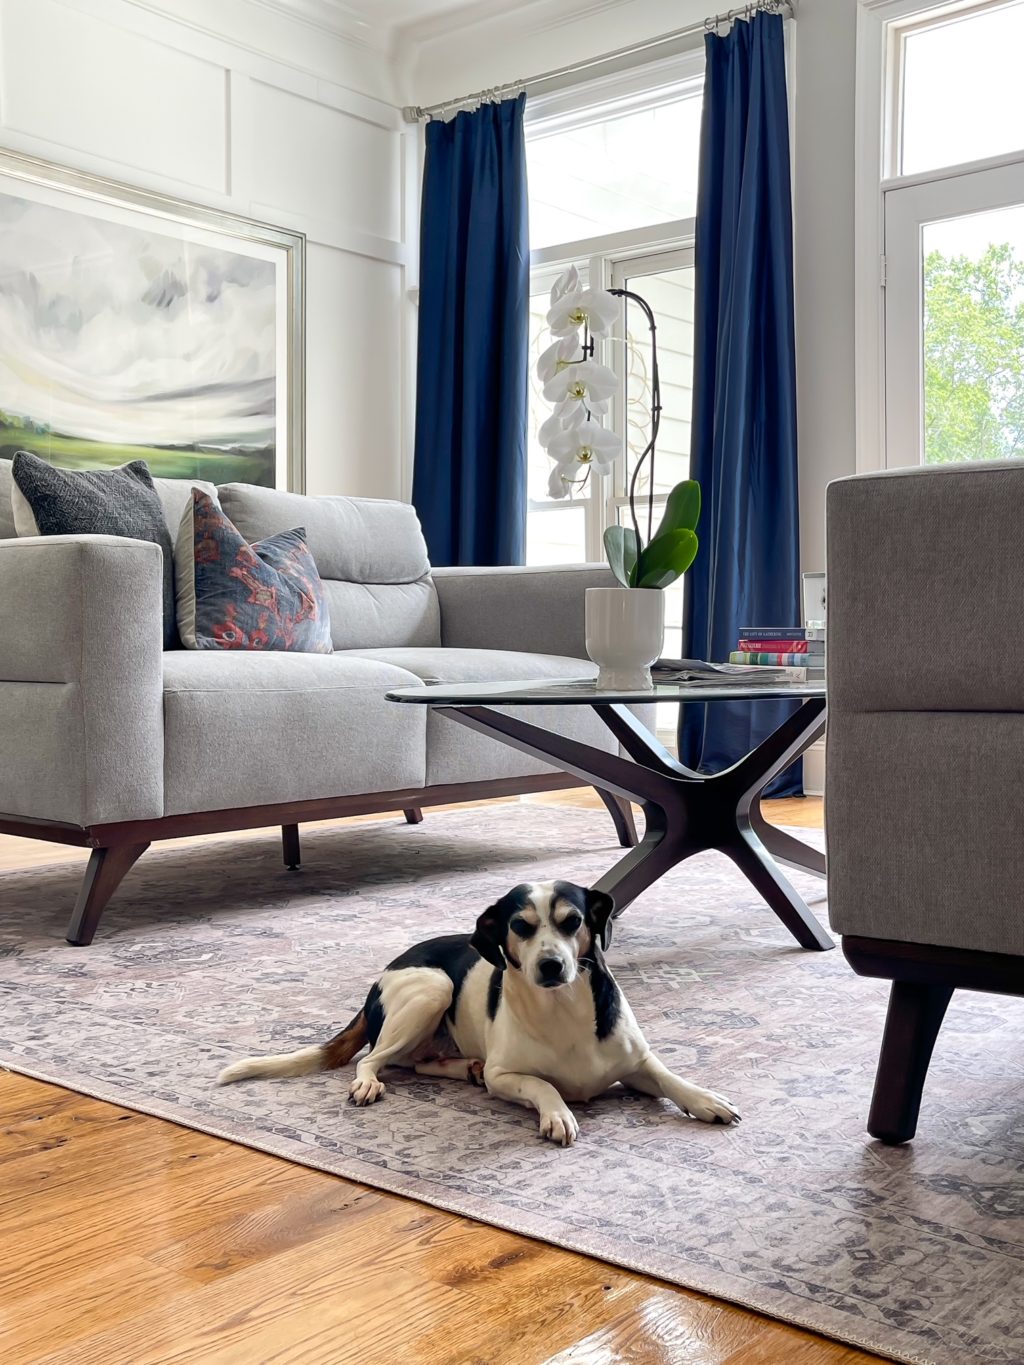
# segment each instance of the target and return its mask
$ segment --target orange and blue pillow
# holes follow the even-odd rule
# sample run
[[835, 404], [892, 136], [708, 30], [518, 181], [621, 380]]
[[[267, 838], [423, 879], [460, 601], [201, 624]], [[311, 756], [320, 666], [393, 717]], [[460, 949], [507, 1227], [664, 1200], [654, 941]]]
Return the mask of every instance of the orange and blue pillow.
[[182, 519], [175, 550], [178, 630], [186, 648], [291, 651], [313, 653], [332, 653], [331, 623], [320, 577], [306, 541], [305, 528], [295, 528], [250, 545], [226, 516], [216, 500], [196, 487]]

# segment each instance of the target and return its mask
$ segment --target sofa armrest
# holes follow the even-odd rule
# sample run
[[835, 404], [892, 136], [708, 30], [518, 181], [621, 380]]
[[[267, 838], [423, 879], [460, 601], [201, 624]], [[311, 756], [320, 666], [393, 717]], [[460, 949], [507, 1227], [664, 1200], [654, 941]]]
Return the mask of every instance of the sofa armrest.
[[158, 817], [163, 814], [162, 635], [162, 552], [156, 544], [123, 538], [93, 535], [36, 537], [0, 541], [0, 813], [81, 825]]
[[581, 565], [533, 567], [438, 568], [431, 571], [440, 603], [442, 645], [451, 647], [512, 650], [585, 658], [584, 590], [592, 586], [614, 586], [615, 579], [605, 564]]

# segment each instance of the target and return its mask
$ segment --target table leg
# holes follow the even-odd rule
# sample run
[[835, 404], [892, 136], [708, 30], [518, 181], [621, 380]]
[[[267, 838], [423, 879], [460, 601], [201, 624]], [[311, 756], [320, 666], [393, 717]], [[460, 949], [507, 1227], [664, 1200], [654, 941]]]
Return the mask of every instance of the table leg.
[[769, 839], [789, 863], [817, 872], [815, 851], [767, 825], [760, 813], [759, 794], [768, 781], [813, 742], [824, 727], [824, 699], [812, 698], [750, 754], [722, 774], [702, 775], [685, 768], [622, 705], [601, 703], [593, 707], [629, 754], [629, 758], [573, 740], [486, 706], [440, 706], [438, 712], [583, 779], [605, 793], [643, 805], [646, 818], [645, 837], [594, 884], [615, 899], [617, 916], [637, 896], [686, 858], [711, 848], [724, 853], [736, 863], [804, 949], [823, 950], [836, 946], [773, 860]]
[[594, 789], [606, 807], [611, 817], [621, 846], [625, 848], [637, 847], [638, 837], [631, 802], [620, 796], [605, 791], [600, 788]]

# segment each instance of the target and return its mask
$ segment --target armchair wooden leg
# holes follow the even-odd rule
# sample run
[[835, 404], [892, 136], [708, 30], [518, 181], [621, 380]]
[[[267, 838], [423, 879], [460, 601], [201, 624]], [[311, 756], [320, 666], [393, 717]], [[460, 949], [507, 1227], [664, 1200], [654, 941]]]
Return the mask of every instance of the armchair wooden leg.
[[404, 808], [404, 814], [406, 822], [411, 825], [420, 824], [423, 820], [423, 815], [422, 808], [418, 807]]
[[893, 981], [868, 1123], [868, 1132], [886, 1144], [901, 1144], [915, 1136], [923, 1088], [934, 1045], [953, 990], [949, 986], [899, 980]]
[[301, 861], [300, 847], [299, 828], [298, 824], [282, 825], [282, 842], [284, 863], [289, 870], [297, 870]]
[[91, 943], [103, 911], [125, 875], [149, 846], [148, 842], [137, 844], [116, 846], [93, 849], [66, 932], [66, 939], [71, 945], [84, 946]]

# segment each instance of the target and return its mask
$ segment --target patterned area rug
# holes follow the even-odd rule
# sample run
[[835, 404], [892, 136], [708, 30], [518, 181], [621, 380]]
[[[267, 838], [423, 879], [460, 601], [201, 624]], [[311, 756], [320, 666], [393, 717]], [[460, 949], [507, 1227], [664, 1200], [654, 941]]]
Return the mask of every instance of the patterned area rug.
[[[380, 966], [417, 938], [469, 928], [480, 908], [523, 878], [592, 879], [618, 855], [605, 814], [535, 804], [428, 816], [419, 828], [391, 821], [306, 834], [302, 872], [285, 873], [275, 839], [149, 853], [128, 878], [89, 949], [71, 949], [61, 937], [78, 880], [74, 868], [45, 867], [0, 877], [0, 1061], [19, 1071], [692, 1287], [902, 1360], [947, 1365], [1024, 1361], [1024, 1002], [969, 994], [955, 997], [933, 1063], [918, 1140], [895, 1151], [872, 1142], [863, 1131], [884, 1011], [885, 987], [853, 976], [839, 952], [803, 953], [727, 860], [711, 854], [692, 860], [639, 900], [619, 924], [610, 961], [648, 1037], [672, 1068], [739, 1101], [745, 1122], [734, 1130], [690, 1122], [663, 1102], [619, 1091], [577, 1109], [583, 1131], [576, 1147], [562, 1151], [537, 1139], [535, 1117], [468, 1085], [395, 1074], [384, 1102], [362, 1111], [343, 1103], [349, 1073], [215, 1088], [212, 1080], [225, 1063], [254, 1052], [286, 1050], [323, 1039], [354, 1012]], [[794, 876], [802, 890], [824, 914], [821, 882]]]

